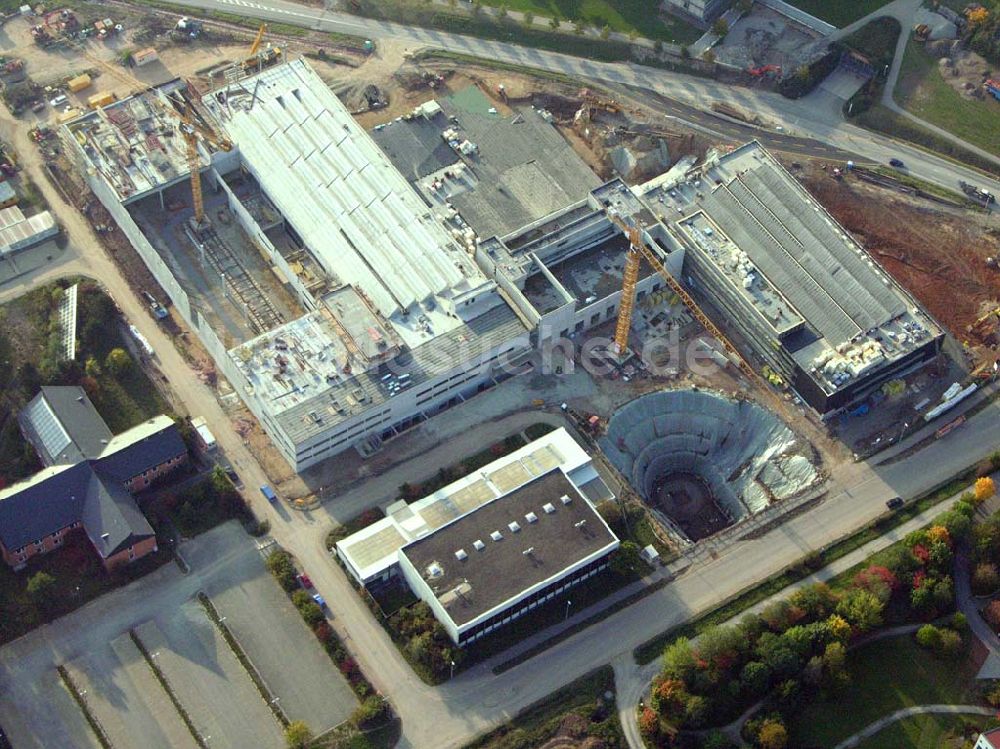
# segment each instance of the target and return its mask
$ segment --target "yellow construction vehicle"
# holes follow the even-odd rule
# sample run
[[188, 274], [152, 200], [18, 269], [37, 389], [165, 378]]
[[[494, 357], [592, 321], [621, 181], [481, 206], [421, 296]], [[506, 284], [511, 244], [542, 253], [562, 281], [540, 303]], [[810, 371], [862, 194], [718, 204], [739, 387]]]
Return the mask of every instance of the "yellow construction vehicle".
[[261, 45], [268, 28], [267, 24], [262, 23], [259, 28], [252, 44], [248, 55], [241, 64], [242, 69], [246, 72], [250, 72], [254, 70], [258, 70], [275, 62], [279, 59], [281, 52], [280, 48], [273, 47], [269, 44], [262, 50]]

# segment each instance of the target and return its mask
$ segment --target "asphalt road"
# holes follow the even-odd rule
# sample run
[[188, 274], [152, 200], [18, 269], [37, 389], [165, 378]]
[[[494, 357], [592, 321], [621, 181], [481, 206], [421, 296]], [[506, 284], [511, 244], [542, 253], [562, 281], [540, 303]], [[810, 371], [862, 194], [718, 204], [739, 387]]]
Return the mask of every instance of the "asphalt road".
[[[853, 531], [882, 512], [887, 497], [914, 494], [991, 451], [1000, 440], [1000, 412], [992, 405], [952, 434], [912, 458], [883, 468], [852, 464], [840, 467], [833, 476], [831, 495], [822, 505], [755, 540], [734, 545], [713, 558], [698, 559], [689, 573], [665, 589], [560, 643], [545, 653], [495, 678], [489, 671], [473, 669], [440, 688], [429, 688], [417, 679], [323, 547], [323, 538], [330, 524], [324, 512], [298, 513], [281, 506], [273, 507], [251, 490], [247, 495], [260, 517], [271, 519], [273, 536], [299, 558], [334, 611], [334, 624], [370, 678], [391, 701], [403, 720], [404, 735], [400, 746], [439, 749], [459, 746], [569, 681], [710, 606], [801, 557], [806, 552]], [[274, 0], [267, 5], [226, 3], [219, 0], [179, 0], [187, 4], [378, 38], [389, 35], [414, 41], [414, 47], [430, 45], [612, 83], [639, 86], [696, 107], [723, 100], [781, 123], [790, 137], [811, 136], [878, 162], [900, 153], [923, 176], [952, 186], [959, 177], [988, 186], [972, 172], [839, 122], [815, 120], [807, 102], [792, 102], [770, 95], [632, 65], [607, 65], [513, 46], [341, 16]], [[69, 234], [71, 247], [58, 264], [0, 288], [0, 301], [7, 300], [42, 282], [72, 271], [96, 277], [108, 286], [125, 313], [157, 350], [157, 366], [166, 374], [189, 413], [205, 416], [223, 451], [250, 488], [268, 480], [229, 423], [212, 390], [200, 382], [104, 252], [86, 222], [56, 194], [36, 165], [24, 158], [25, 166]], [[0, 689], [9, 686], [11, 674], [28, 674], [41, 662], [52, 666], [56, 643], [61, 654], [82, 652], [81, 644], [96, 633], [106, 642], [122, 631], [124, 621], [148, 619], [166, 607], [176, 607], [198, 590], [198, 578], [185, 578], [170, 595], [150, 597], [158, 578], [143, 579], [141, 597], [122, 591], [84, 609], [84, 620], [68, 618], [0, 650]], [[0, 107], [0, 134], [25, 155], [35, 152], [24, 131]], [[10, 700], [4, 699], [0, 717], [5, 725], [44, 722], [48, 713], [33, 707], [10, 717]], [[7, 650], [37, 636], [42, 640], [40, 652], [11, 657]], [[207, 561], [210, 568], [238, 567], [238, 553]], [[40, 742], [42, 746], [75, 745], [60, 739]], [[465, 444], [476, 439], [471, 430]]]
[[761, 117], [772, 127], [749, 130], [772, 145], [783, 141], [773, 138], [779, 126], [782, 134], [819, 142], [813, 147], [794, 140], [784, 141], [787, 146], [800, 149], [798, 153], [820, 156], [854, 154], [860, 159], [886, 164], [891, 157], [903, 158], [912, 174], [955, 190], [960, 180], [970, 181], [1000, 195], [1000, 182], [973, 170], [903, 143], [844, 122], [839, 115], [839, 102], [831, 102], [829, 94], [822, 87], [808, 96], [794, 102], [775, 93], [731, 86], [700, 78], [632, 63], [605, 63], [517, 45], [376, 20], [280, 0], [253, 2], [249, 0], [176, 0], [176, 5], [219, 11], [302, 26], [321, 31], [345, 33], [375, 39], [389, 38], [412, 44], [412, 49], [434, 48], [534, 68], [609, 85], [624, 85], [660, 94], [688, 107], [674, 116], [703, 125], [721, 121], [706, 112], [713, 103], [725, 103]]

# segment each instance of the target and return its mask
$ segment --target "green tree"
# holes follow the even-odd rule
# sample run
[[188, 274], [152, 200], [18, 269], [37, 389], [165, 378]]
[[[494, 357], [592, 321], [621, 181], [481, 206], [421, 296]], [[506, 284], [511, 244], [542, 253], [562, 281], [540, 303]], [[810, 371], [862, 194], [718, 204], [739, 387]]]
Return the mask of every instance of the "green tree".
[[574, 21], [573, 26], [574, 33], [578, 35], [583, 35], [585, 32], [585, 25], [583, 21], [578, 19], [579, 20]]
[[861, 632], [865, 632], [881, 625], [883, 620], [884, 603], [873, 594], [865, 590], [855, 589], [848, 592], [840, 601], [837, 607], [837, 613], [841, 614], [855, 629]]
[[705, 725], [709, 715], [709, 705], [707, 700], [704, 696], [698, 695], [691, 695], [686, 702], [684, 710], [684, 725], [691, 728], [699, 728]]
[[33, 602], [39, 607], [46, 608], [50, 606], [54, 602], [54, 598], [56, 579], [51, 575], [43, 571], [40, 571], [30, 577], [27, 583], [26, 590]]
[[610, 37], [611, 31], [610, 27], [606, 24], [600, 29], [600, 38], [606, 40]]
[[282, 550], [278, 550], [271, 553], [268, 557], [266, 563], [267, 568], [276, 578], [286, 591], [291, 591], [296, 589], [298, 585], [295, 575], [295, 569], [289, 554]]
[[502, 4], [497, 8], [496, 15], [499, 19], [506, 19], [508, 15], [508, 9], [506, 4]]
[[819, 582], [805, 587], [793, 593], [789, 600], [795, 608], [801, 609], [807, 619], [814, 621], [827, 618], [836, 609], [837, 597], [826, 583]]
[[85, 372], [87, 376], [95, 378], [99, 377], [102, 371], [99, 362], [92, 355], [86, 359], [85, 366]]
[[560, 25], [560, 20], [557, 16], [553, 15], [549, 20], [549, 25], [552, 30], [557, 30]]
[[917, 643], [922, 647], [933, 650], [937, 650], [940, 645], [941, 639], [941, 630], [932, 624], [925, 624], [918, 629], [915, 636]]
[[285, 730], [285, 738], [287, 749], [307, 749], [313, 738], [312, 731], [304, 721], [298, 720], [289, 723]]
[[626, 576], [634, 574], [641, 568], [642, 562], [639, 547], [633, 541], [624, 541], [613, 554], [610, 561], [610, 567], [613, 572], [621, 576]]
[[653, 47], [654, 51], [658, 56], [662, 54], [664, 49], [663, 42], [659, 39], [655, 39]]
[[663, 664], [663, 673], [666, 677], [679, 680], [688, 685], [696, 667], [696, 663], [693, 650], [690, 641], [686, 638], [680, 637], [665, 648], [662, 658]]
[[471, 7], [472, 12], [474, 16], [480, 16], [483, 8], [481, 0], [474, 0]]
[[388, 706], [386, 702], [382, 697], [373, 694], [364, 699], [356, 709], [351, 719], [354, 724], [360, 729], [371, 727], [381, 722], [388, 712]]
[[534, 22], [534, 14], [530, 11], [526, 11], [523, 15], [523, 22], [525, 26], [529, 27], [533, 26]]
[[729, 25], [726, 19], [720, 17], [712, 24], [712, 33], [719, 37], [725, 37], [729, 31]]
[[767, 665], [760, 661], [751, 661], [744, 665], [740, 675], [740, 681], [741, 687], [746, 694], [756, 697], [765, 693], [769, 686], [771, 673]]
[[938, 652], [947, 657], [952, 658], [958, 655], [962, 649], [962, 639], [960, 634], [950, 629], [944, 629], [940, 631], [940, 641], [937, 648]]
[[105, 361], [105, 368], [114, 375], [120, 375], [127, 371], [132, 365], [132, 359], [123, 348], [117, 347], [111, 350], [108, 354]]

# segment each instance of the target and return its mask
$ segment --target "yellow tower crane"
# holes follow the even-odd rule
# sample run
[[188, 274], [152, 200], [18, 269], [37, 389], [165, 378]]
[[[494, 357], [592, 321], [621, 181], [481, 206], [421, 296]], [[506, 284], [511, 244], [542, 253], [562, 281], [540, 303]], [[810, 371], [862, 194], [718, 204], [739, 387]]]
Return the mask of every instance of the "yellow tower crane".
[[627, 349], [636, 292], [636, 286], [642, 259], [646, 260], [681, 300], [692, 314], [713, 337], [723, 346], [730, 357], [751, 380], [761, 380], [758, 374], [716, 325], [710, 320], [683, 286], [674, 277], [645, 242], [642, 236], [642, 227], [633, 220], [628, 220], [613, 212], [609, 217], [613, 223], [620, 227], [629, 239], [629, 244], [623, 276], [622, 296], [619, 306], [614, 343], [617, 355], [621, 356]]
[[[197, 147], [199, 139], [220, 150], [231, 151], [233, 146], [227, 139], [218, 137], [207, 125], [200, 124], [198, 115], [192, 111], [190, 104], [181, 97], [169, 97], [173, 107], [170, 112], [180, 123], [179, 129], [185, 140], [186, 148], [186, 158], [190, 179], [195, 222], [200, 225], [205, 218], [201, 177], [201, 163]], [[79, 44], [73, 44], [80, 54], [121, 81], [138, 88], [133, 94], [150, 88], [149, 84], [142, 82], [124, 70], [107, 61], [92, 55]], [[155, 95], [147, 99], [162, 111], [166, 111], [167, 107], [159, 97]], [[193, 85], [188, 81], [188, 90], [195, 91]], [[264, 25], [258, 35], [262, 38]]]

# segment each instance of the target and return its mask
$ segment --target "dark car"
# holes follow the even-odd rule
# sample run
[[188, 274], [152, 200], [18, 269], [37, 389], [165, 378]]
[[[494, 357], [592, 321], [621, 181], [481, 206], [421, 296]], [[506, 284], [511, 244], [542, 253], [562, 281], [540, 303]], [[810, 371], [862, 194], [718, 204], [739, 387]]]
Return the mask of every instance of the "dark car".
[[232, 467], [225, 468], [225, 471], [227, 476], [233, 484], [235, 486], [238, 488], [242, 488], [242, 482], [237, 473]]
[[889, 162], [890, 166], [899, 169], [905, 168], [905, 165], [903, 161], [897, 158], [891, 158]]
[[903, 506], [904, 502], [902, 498], [897, 496], [892, 498], [886, 502], [886, 506], [891, 510], [895, 510], [900, 508]]

